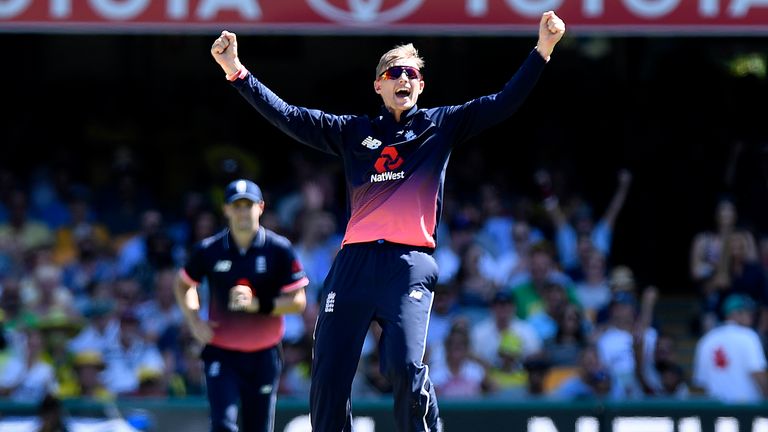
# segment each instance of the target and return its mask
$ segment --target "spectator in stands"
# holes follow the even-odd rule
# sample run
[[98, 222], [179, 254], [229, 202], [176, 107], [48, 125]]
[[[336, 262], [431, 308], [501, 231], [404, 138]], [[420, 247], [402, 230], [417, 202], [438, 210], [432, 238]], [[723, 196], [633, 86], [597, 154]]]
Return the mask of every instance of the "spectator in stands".
[[454, 283], [438, 283], [435, 288], [435, 294], [428, 328], [427, 341], [427, 355], [432, 356], [434, 352], [442, 351], [442, 347], [453, 324], [458, 318], [462, 316], [461, 309], [458, 300], [458, 289]]
[[30, 214], [32, 218], [39, 220], [47, 225], [49, 229], [54, 230], [70, 222], [72, 216], [67, 202], [72, 194], [71, 176], [66, 166], [60, 165], [52, 169], [47, 164], [43, 163], [34, 168], [30, 176], [29, 194]]
[[163, 369], [156, 367], [142, 367], [137, 372], [138, 388], [129, 396], [143, 398], [163, 398], [169, 395], [168, 381]]
[[308, 397], [310, 378], [314, 328], [320, 307], [317, 302], [308, 302], [304, 310], [300, 315], [303, 322], [302, 327], [304, 331], [299, 339], [286, 341], [284, 342], [286, 351], [279, 392], [296, 397]]
[[445, 353], [444, 362], [431, 360], [433, 366], [430, 370], [436, 394], [440, 397], [447, 398], [469, 398], [482, 396], [489, 388], [489, 384], [485, 369], [481, 364], [472, 358], [470, 350], [470, 338], [468, 324], [464, 321], [457, 321], [451, 330], [445, 342]]
[[[642, 350], [642, 356], [651, 353], [656, 341], [657, 333], [655, 328], [651, 326], [653, 309], [657, 298], [657, 291], [651, 287], [644, 292], [642, 304], [639, 308], [634, 293], [624, 291], [616, 293], [611, 303], [607, 325], [605, 329], [597, 336], [597, 347], [601, 362], [608, 368], [612, 382], [611, 386], [613, 397], [620, 400], [635, 399], [643, 396], [642, 388], [637, 377], [637, 365], [635, 353], [636, 349]], [[635, 348], [636, 338], [642, 338], [640, 348]]]
[[[494, 259], [510, 253], [521, 252], [515, 250], [517, 246], [512, 235], [515, 225], [520, 222], [527, 223], [529, 217], [528, 213], [528, 201], [523, 197], [512, 199], [505, 196], [504, 192], [495, 185], [490, 183], [484, 183], [479, 186], [480, 194], [480, 204], [482, 225], [478, 234], [478, 242], [482, 244]], [[544, 234], [536, 227], [528, 226], [528, 243], [534, 243], [545, 239]]]
[[476, 242], [471, 242], [461, 253], [461, 263], [455, 281], [459, 290], [459, 302], [463, 308], [469, 312], [482, 314], [486, 313], [488, 307], [499, 288], [493, 279], [493, 275], [485, 272], [480, 264], [483, 257], [487, 252], [482, 245]]
[[514, 296], [517, 309], [517, 315], [522, 319], [526, 319], [530, 316], [544, 309], [544, 300], [543, 295], [547, 285], [554, 282], [565, 287], [569, 302], [578, 304], [578, 302], [571, 279], [559, 270], [554, 259], [554, 251], [549, 243], [543, 242], [534, 245], [531, 250], [530, 263], [530, 275], [526, 281], [505, 288]]
[[142, 230], [142, 220], [146, 211], [153, 208], [154, 198], [148, 184], [141, 178], [142, 160], [137, 155], [135, 150], [128, 145], [120, 145], [115, 148], [111, 161], [110, 180], [107, 188], [101, 191], [100, 198], [96, 200], [94, 205], [98, 208], [101, 221], [106, 225], [118, 250], [124, 241]]
[[15, 402], [28, 403], [40, 403], [47, 394], [55, 394], [58, 390], [58, 384], [53, 367], [45, 359], [46, 355], [43, 335], [35, 322], [24, 329], [26, 343], [24, 351], [21, 355], [12, 356], [2, 367], [0, 371], [0, 395], [6, 396]]
[[84, 242], [89, 241], [84, 245], [92, 250], [103, 251], [111, 246], [111, 235], [106, 225], [97, 220], [88, 196], [84, 190], [73, 194], [67, 204], [71, 216], [68, 222], [55, 230], [54, 257], [55, 262], [63, 266], [83, 258], [84, 253], [81, 249]]
[[523, 366], [526, 371], [527, 375], [526, 392], [523, 396], [528, 400], [535, 398], [542, 399], [550, 396], [545, 385], [547, 377], [551, 369], [551, 364], [547, 358], [542, 355], [535, 355], [537, 356], [530, 357], [524, 362]]
[[510, 330], [505, 330], [501, 334], [497, 352], [497, 356], [498, 361], [493, 364], [486, 366], [489, 383], [489, 393], [494, 396], [510, 400], [518, 400], [522, 399], [526, 393], [526, 388], [528, 384], [528, 372], [525, 367], [525, 356], [523, 350], [523, 339]]
[[534, 235], [532, 227], [528, 221], [521, 219], [517, 219], [511, 228], [511, 237], [513, 247], [509, 248], [487, 264], [493, 267], [489, 272], [494, 275], [494, 279], [499, 286], [503, 286], [516, 285], [529, 274], [530, 268], [530, 255], [532, 247], [534, 243], [534, 238], [542, 239], [542, 235]]
[[642, 336], [636, 334], [635, 343], [635, 357], [637, 364], [636, 373], [645, 394], [649, 396], [662, 396], [683, 399], [687, 398], [690, 392], [685, 373], [676, 355], [676, 344], [674, 339], [670, 334], [659, 332], [657, 336], [655, 345], [650, 355], [641, 349], [644, 345], [642, 341]]
[[183, 257], [176, 256], [176, 260], [180, 262], [179, 259], [188, 257], [188, 255], [192, 247], [204, 239], [213, 235], [221, 228], [222, 222], [217, 212], [206, 208], [198, 213], [193, 221], [192, 227], [186, 243], [182, 243], [185, 252]]
[[97, 299], [90, 303], [86, 309], [84, 315], [87, 320], [87, 324], [69, 343], [69, 350], [75, 354], [86, 351], [90, 352], [95, 351], [101, 354], [107, 351], [107, 347], [116, 342], [119, 332], [119, 321], [115, 315], [115, 306], [113, 300], [103, 299]]
[[[294, 248], [299, 259], [302, 263], [310, 283], [305, 289], [307, 294], [307, 302], [317, 304], [324, 281], [331, 267], [332, 262], [341, 245], [341, 238], [337, 232], [337, 225], [333, 213], [323, 209], [309, 210], [305, 209], [297, 215]], [[300, 314], [287, 314], [285, 318], [285, 333], [283, 337], [283, 341], [296, 341], [302, 338], [307, 330], [304, 325], [304, 320]]]
[[[768, 276], [757, 259], [751, 255], [752, 246], [751, 233], [745, 232], [733, 232], [728, 236], [723, 257], [723, 263], [718, 269], [713, 282], [715, 290], [712, 294], [714, 303], [718, 310], [722, 310], [722, 299], [733, 293], [745, 294], [755, 301], [758, 306], [756, 328], [760, 334], [768, 332]], [[718, 314], [719, 319], [724, 318]]]
[[27, 194], [23, 190], [17, 189], [10, 193], [8, 204], [9, 217], [8, 221], [0, 224], [0, 258], [4, 262], [3, 267], [6, 272], [12, 269], [25, 268], [25, 254], [37, 248], [54, 244], [54, 233], [44, 222], [29, 218], [29, 207]]
[[140, 230], [123, 239], [117, 249], [117, 268], [118, 276], [123, 277], [132, 277], [137, 267], [147, 260], [149, 251], [148, 246], [148, 242], [151, 237], [163, 231], [163, 214], [157, 209], [148, 209], [141, 213], [140, 222]]
[[109, 390], [119, 396], [130, 394], [138, 390], [139, 382], [139, 372], [145, 369], [165, 371], [163, 358], [156, 346], [146, 341], [146, 336], [141, 329], [137, 316], [132, 311], [126, 311], [121, 315], [119, 323], [119, 334], [116, 343], [110, 343], [104, 352], [104, 358], [106, 365], [104, 380]]
[[184, 325], [168, 327], [158, 341], [157, 345], [163, 357], [166, 368], [166, 375], [169, 385], [169, 391], [171, 396], [181, 397], [186, 396], [205, 396], [206, 387], [203, 361], [200, 357], [203, 347], [192, 335], [188, 326]]
[[435, 259], [440, 269], [438, 280], [439, 283], [451, 283], [455, 281], [462, 264], [462, 253], [471, 244], [476, 241], [476, 237], [478, 232], [478, 222], [474, 213], [475, 209], [470, 205], [465, 211], [460, 211], [448, 220], [448, 228], [444, 235], [440, 232], [441, 240], [434, 253]]
[[75, 306], [74, 298], [70, 290], [65, 287], [61, 282], [62, 274], [61, 270], [58, 266], [51, 264], [44, 264], [36, 268], [25, 289], [27, 293], [25, 301], [25, 307], [39, 317], [44, 317], [50, 314], [62, 314], [74, 320], [78, 319], [82, 316]]
[[73, 359], [73, 363], [77, 378], [78, 387], [71, 393], [66, 395], [66, 397], [71, 397], [104, 402], [114, 400], [116, 395], [110, 391], [105, 384], [103, 372], [106, 366], [103, 359], [101, 352], [97, 351], [85, 350], [74, 354]]
[[757, 305], [751, 298], [743, 294], [734, 293], [728, 296], [723, 304], [723, 311], [726, 321], [721, 325], [710, 330], [698, 341], [694, 357], [694, 384], [711, 397], [728, 403], [752, 403], [764, 400], [768, 397], [768, 375], [765, 351], [757, 334], [752, 327]]
[[20, 340], [17, 336], [17, 330], [23, 329], [24, 324], [36, 318], [33, 312], [27, 309], [22, 299], [21, 289], [21, 281], [19, 277], [15, 275], [8, 275], [1, 280], [0, 287], [0, 310], [2, 310], [3, 320], [3, 326], [9, 334], [9, 342], [16, 351], [19, 346], [16, 342]]
[[565, 379], [552, 391], [552, 395], [555, 399], [570, 400], [575, 400], [601, 398], [611, 398], [611, 379], [610, 372], [606, 366], [602, 363], [599, 356], [597, 347], [593, 345], [588, 345], [581, 353], [577, 372], [571, 376]]
[[609, 263], [610, 261], [613, 235], [615, 224], [619, 214], [625, 203], [632, 180], [632, 175], [629, 170], [623, 169], [618, 172], [618, 185], [606, 210], [599, 219], [595, 219], [589, 206], [583, 204], [570, 215], [566, 214], [559, 202], [559, 198], [553, 192], [550, 173], [543, 170], [537, 172], [535, 177], [544, 197], [544, 205], [556, 230], [556, 246], [559, 258], [559, 262], [564, 271], [574, 279], [581, 279], [579, 269], [586, 265], [579, 253], [579, 249], [589, 251], [590, 247], [579, 247], [579, 238], [590, 239], [592, 246], [598, 250]]
[[[203, 193], [193, 190], [184, 191], [181, 208], [181, 214], [175, 217], [165, 217], [168, 221], [167, 228], [167, 233], [172, 240], [175, 246], [181, 248], [181, 253], [185, 255], [176, 258], [183, 259], [187, 252], [196, 242], [194, 238], [197, 236], [195, 232], [197, 228], [196, 226], [203, 215], [207, 218], [210, 216], [215, 220], [215, 216], [208, 199]], [[200, 241], [215, 232], [217, 226], [212, 226], [210, 233], [199, 238]]]
[[472, 352], [486, 367], [499, 366], [502, 360], [498, 351], [504, 334], [508, 332], [520, 338], [522, 360], [541, 351], [542, 347], [542, 342], [536, 331], [528, 322], [517, 317], [514, 297], [504, 292], [499, 292], [494, 296], [491, 306], [491, 315], [474, 325], [471, 329], [470, 339]]
[[[116, 277], [116, 268], [114, 259], [110, 253], [108, 239], [100, 240], [96, 231], [87, 227], [72, 233], [75, 250], [71, 251], [76, 254], [63, 265], [61, 279], [62, 284], [67, 287], [72, 294], [75, 308], [82, 314], [87, 306], [91, 296], [89, 290], [92, 285], [102, 283], [112, 282]], [[65, 236], [60, 229], [59, 238]]]
[[[639, 292], [635, 279], [633, 270], [629, 266], [623, 265], [617, 265], [610, 270], [608, 284], [610, 288], [610, 299], [612, 300], [621, 293], [628, 293], [632, 296], [637, 297]], [[597, 310], [595, 314], [586, 316], [594, 323], [597, 333], [604, 327], [608, 320], [611, 304], [610, 300], [609, 303]], [[584, 311], [590, 313], [589, 308]]]
[[577, 305], [571, 304], [567, 304], [557, 320], [557, 331], [554, 337], [544, 342], [543, 351], [547, 358], [555, 368], [560, 367], [575, 367], [582, 352], [591, 340], [591, 328], [581, 309]]
[[114, 302], [116, 316], [121, 316], [126, 313], [133, 314], [145, 298], [138, 280], [130, 277], [120, 277], [111, 284], [111, 298]]
[[588, 252], [585, 259], [586, 261], [583, 267], [583, 278], [575, 281], [575, 293], [579, 302], [586, 314], [593, 322], [599, 311], [607, 306], [611, 298], [611, 287], [609, 283], [606, 263], [605, 258], [596, 248], [591, 248], [590, 252]]
[[569, 302], [566, 290], [564, 286], [557, 282], [548, 282], [544, 287], [542, 292], [543, 308], [540, 310], [529, 315], [526, 321], [530, 323], [537, 333], [540, 339], [544, 342], [552, 340], [556, 335], [558, 331], [558, 325], [560, 321], [560, 317], [564, 314], [566, 307], [574, 304]]
[[660, 381], [660, 385], [659, 389], [653, 393], [653, 397], [664, 397], [682, 400], [688, 399], [690, 395], [690, 391], [685, 372], [682, 366], [678, 363], [666, 361], [657, 362], [655, 367], [659, 374]]
[[725, 254], [727, 241], [733, 232], [738, 232], [745, 236], [746, 243], [745, 258], [750, 261], [756, 259], [757, 253], [753, 236], [750, 232], [739, 225], [737, 208], [733, 199], [729, 196], [720, 196], [717, 202], [714, 214], [715, 228], [703, 230], [695, 234], [690, 247], [690, 255], [689, 270], [691, 279], [697, 290], [703, 298], [701, 324], [703, 333], [712, 328], [720, 321], [719, 314], [721, 310], [722, 299], [720, 291], [729, 285], [727, 266], [729, 257]]
[[68, 343], [82, 328], [84, 324], [80, 319], [74, 320], [62, 313], [58, 313], [41, 318], [38, 325], [43, 338], [44, 348], [44, 361], [53, 367], [58, 387], [58, 396], [65, 397], [72, 396], [78, 387], [78, 378], [74, 369], [72, 353], [68, 349]]
[[154, 296], [142, 302], [135, 306], [135, 312], [141, 323], [142, 330], [146, 336], [148, 342], [155, 344], [159, 339], [169, 328], [183, 325], [183, 315], [176, 302], [174, 294], [174, 285], [176, 280], [177, 270], [175, 267], [166, 267], [158, 270], [155, 274], [155, 280], [154, 287], [151, 291]]
[[[291, 398], [304, 398], [308, 396], [310, 382], [311, 362], [311, 338], [304, 338], [294, 341], [287, 341], [283, 343], [283, 357], [284, 361], [283, 370], [280, 377], [278, 392], [279, 397], [285, 396]], [[364, 361], [362, 357], [360, 362]]]

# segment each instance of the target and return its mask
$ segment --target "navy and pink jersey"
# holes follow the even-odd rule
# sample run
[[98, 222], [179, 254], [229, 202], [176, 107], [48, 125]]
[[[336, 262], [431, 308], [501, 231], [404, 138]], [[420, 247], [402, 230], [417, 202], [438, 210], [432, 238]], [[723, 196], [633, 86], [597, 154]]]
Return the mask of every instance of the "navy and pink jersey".
[[474, 99], [461, 105], [421, 109], [415, 106], [398, 121], [384, 108], [378, 116], [336, 115], [288, 104], [250, 74], [231, 82], [251, 105], [271, 123], [296, 140], [321, 151], [338, 156], [343, 160], [346, 180], [348, 222], [342, 245], [380, 240], [421, 247], [435, 248], [437, 227], [441, 213], [445, 173], [452, 149], [490, 127], [510, 117], [522, 104], [535, 85], [546, 63], [537, 50], [532, 50], [523, 64], [500, 92]]
[[262, 304], [283, 294], [305, 287], [309, 282], [289, 240], [261, 226], [249, 248], [240, 251], [227, 229], [197, 244], [180, 274], [189, 285], [196, 285], [207, 279], [209, 290], [209, 321], [213, 322], [214, 337], [210, 344], [222, 348], [247, 352], [260, 350], [277, 345], [282, 339], [284, 332], [284, 317], [228, 310], [229, 292], [234, 285], [248, 285]]

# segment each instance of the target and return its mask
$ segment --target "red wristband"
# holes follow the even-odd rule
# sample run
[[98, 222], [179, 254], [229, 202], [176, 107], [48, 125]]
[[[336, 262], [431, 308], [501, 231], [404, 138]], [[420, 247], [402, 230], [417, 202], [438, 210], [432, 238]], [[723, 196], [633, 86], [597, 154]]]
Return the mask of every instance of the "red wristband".
[[229, 81], [234, 81], [239, 79], [243, 79], [248, 73], [248, 71], [244, 66], [240, 66], [240, 68], [235, 72], [231, 74], [226, 75], [226, 79]]

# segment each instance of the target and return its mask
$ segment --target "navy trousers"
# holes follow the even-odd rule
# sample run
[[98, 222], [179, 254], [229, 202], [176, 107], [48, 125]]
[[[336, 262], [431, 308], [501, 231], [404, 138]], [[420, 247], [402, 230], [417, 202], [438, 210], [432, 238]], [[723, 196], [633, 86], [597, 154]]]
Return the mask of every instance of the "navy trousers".
[[352, 428], [351, 386], [359, 361], [364, 340], [372, 321], [379, 322], [382, 331], [379, 343], [381, 370], [393, 385], [394, 413], [397, 432], [434, 432], [438, 430], [438, 407], [428, 368], [423, 362], [429, 318], [438, 271], [436, 263], [428, 250], [384, 242], [345, 245], [339, 252], [326, 280], [322, 291], [318, 321], [315, 329], [310, 397], [310, 415], [313, 432], [350, 432]]
[[205, 374], [211, 421], [210, 432], [273, 432], [275, 411], [279, 378], [282, 368], [282, 358], [280, 348], [276, 347], [256, 352], [240, 352], [207, 345], [201, 354], [205, 367]]

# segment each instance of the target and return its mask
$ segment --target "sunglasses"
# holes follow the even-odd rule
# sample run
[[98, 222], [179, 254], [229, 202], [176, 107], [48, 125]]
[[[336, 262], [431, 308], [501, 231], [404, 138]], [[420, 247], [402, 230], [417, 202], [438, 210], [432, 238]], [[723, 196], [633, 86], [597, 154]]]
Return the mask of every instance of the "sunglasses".
[[404, 71], [408, 79], [417, 79], [421, 80], [422, 76], [418, 68], [410, 66], [393, 66], [390, 67], [380, 74], [380, 77], [387, 80], [396, 80], [400, 78]]

